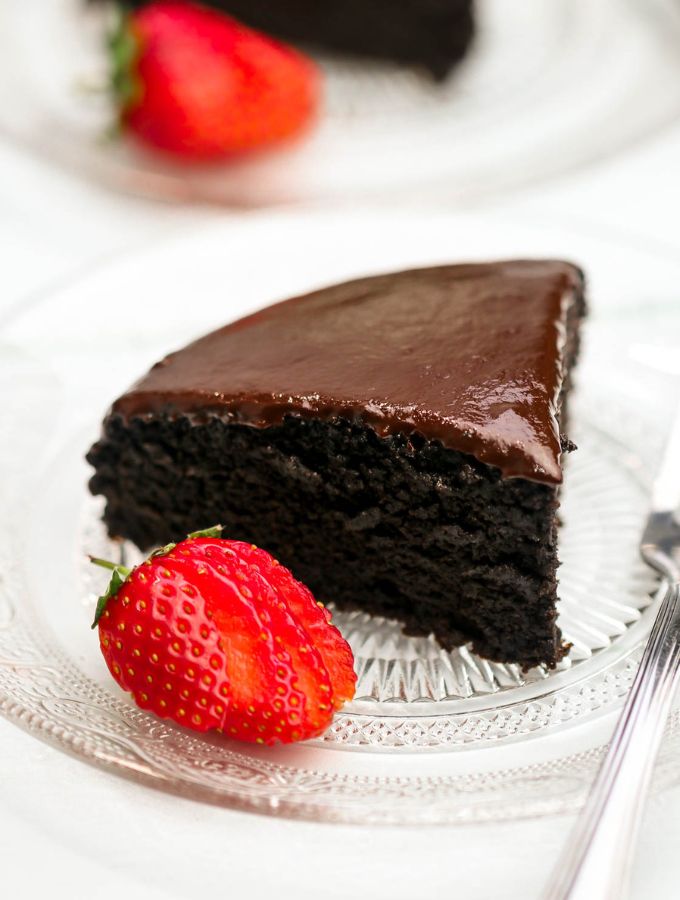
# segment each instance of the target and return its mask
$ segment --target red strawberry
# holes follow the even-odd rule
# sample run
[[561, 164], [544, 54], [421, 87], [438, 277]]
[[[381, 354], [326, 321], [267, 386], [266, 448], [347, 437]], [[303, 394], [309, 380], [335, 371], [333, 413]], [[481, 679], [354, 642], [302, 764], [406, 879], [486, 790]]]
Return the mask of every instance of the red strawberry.
[[319, 79], [316, 67], [307, 57], [289, 47], [251, 29], [218, 12], [191, 3], [168, 0], [157, 0], [122, 18], [120, 28], [110, 43], [114, 60], [113, 85], [123, 126], [153, 147], [184, 158], [202, 160], [237, 155], [280, 142], [304, 130], [316, 114], [319, 98]]
[[238, 545], [240, 555], [257, 568], [269, 583], [277, 590], [294, 614], [305, 618], [307, 632], [320, 654], [330, 676], [333, 687], [333, 704], [335, 709], [339, 709], [355, 695], [356, 676], [353, 669], [353, 658], [351, 649], [336, 627], [332, 625], [330, 611], [315, 599], [307, 587], [296, 580], [290, 571], [273, 559], [269, 553], [253, 545], [242, 543]]
[[355, 682], [351, 650], [307, 589], [264, 551], [240, 542], [218, 539], [219, 529], [211, 529], [161, 549], [132, 571], [96, 559], [92, 561], [113, 568], [111, 585], [98, 604], [95, 622], [99, 627], [101, 649], [109, 669], [120, 686], [132, 694], [138, 705], [200, 732], [215, 728], [235, 738], [268, 744], [301, 740], [319, 735], [329, 726], [334, 711], [353, 695]]

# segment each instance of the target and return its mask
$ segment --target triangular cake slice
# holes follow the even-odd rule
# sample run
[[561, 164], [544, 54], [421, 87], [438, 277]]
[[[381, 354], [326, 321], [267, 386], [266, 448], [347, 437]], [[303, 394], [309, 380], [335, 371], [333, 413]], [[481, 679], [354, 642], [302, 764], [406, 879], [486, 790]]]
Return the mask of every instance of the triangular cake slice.
[[228, 536], [253, 542], [275, 554], [324, 601], [400, 620], [411, 634], [434, 634], [446, 648], [470, 641], [478, 653], [501, 661], [554, 665], [564, 653], [556, 623], [557, 514], [562, 452], [570, 446], [564, 434], [565, 405], [584, 307], [582, 274], [575, 266], [560, 261], [515, 261], [427, 268], [357, 280], [279, 303], [216, 331], [163, 360], [115, 403], [105, 420], [102, 437], [87, 456], [95, 470], [90, 490], [107, 498], [105, 518], [110, 534], [128, 538], [144, 549], [176, 539], [200, 527], [221, 521]]

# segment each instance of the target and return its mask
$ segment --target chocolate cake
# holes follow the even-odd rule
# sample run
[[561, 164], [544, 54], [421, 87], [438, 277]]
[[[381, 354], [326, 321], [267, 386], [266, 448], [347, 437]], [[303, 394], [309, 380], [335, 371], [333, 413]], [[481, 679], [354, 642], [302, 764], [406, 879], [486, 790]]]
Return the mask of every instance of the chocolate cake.
[[143, 549], [175, 540], [198, 528], [221, 521], [228, 537], [254, 542], [273, 553], [322, 600], [399, 620], [411, 634], [434, 634], [445, 648], [471, 641], [476, 652], [497, 660], [554, 666], [564, 652], [556, 622], [557, 515], [562, 453], [572, 448], [564, 433], [566, 402], [584, 308], [582, 275], [576, 267], [560, 261], [516, 261], [434, 267], [356, 280], [276, 304], [218, 330], [165, 358], [115, 403], [105, 419], [102, 436], [87, 456], [96, 470], [89, 487], [106, 498], [105, 520], [111, 535], [127, 537]]
[[[437, 78], [445, 77], [453, 65], [464, 56], [473, 35], [472, 0], [324, 0], [208, 0], [208, 4], [236, 17], [246, 24], [294, 43], [338, 52], [386, 59], [425, 67]], [[142, 5], [145, 0], [137, 0], [136, 5]]]

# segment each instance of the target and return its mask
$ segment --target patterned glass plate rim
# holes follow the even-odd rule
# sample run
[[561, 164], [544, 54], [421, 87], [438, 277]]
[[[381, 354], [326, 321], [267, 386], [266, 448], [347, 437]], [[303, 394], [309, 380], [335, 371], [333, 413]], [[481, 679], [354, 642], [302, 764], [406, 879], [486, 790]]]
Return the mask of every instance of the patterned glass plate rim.
[[[596, 712], [615, 711], [632, 677], [653, 606], [643, 613], [624, 638], [601, 652], [602, 668], [594, 678], [589, 712], [579, 717], [580, 702], [561, 707], [560, 690], [525, 704], [528, 719], [547, 702], [553, 711], [533, 735], [522, 734], [458, 741], [456, 752], [413, 753], [406, 745], [379, 752], [337, 753], [339, 734], [327, 741], [267, 752], [194, 736], [135, 709], [113, 686], [86, 633], [92, 598], [82, 591], [82, 543], [96, 518], [83, 493], [87, 470], [80, 456], [91, 438], [105, 387], [96, 379], [95, 359], [108, 358], [113, 346], [123, 351], [118, 332], [106, 331], [82, 313], [90, 310], [93, 296], [106, 305], [108, 296], [131, 299], [123, 323], [134, 317], [134, 293], [125, 289], [148, 267], [167, 281], [170, 305], [172, 284], [183, 298], [186, 284], [196, 285], [196, 254], [216, 261], [199, 288], [210, 301], [212, 284], [220, 284], [225, 225], [191, 239], [183, 236], [181, 259], [173, 242], [122, 267], [120, 262], [61, 293], [58, 303], [43, 303], [25, 312], [0, 340], [10, 339], [0, 354], [0, 380], [11, 439], [0, 444], [0, 502], [11, 514], [1, 526], [0, 555], [0, 712], [36, 736], [92, 764], [170, 792], [231, 807], [323, 821], [402, 823], [456, 823], [530, 816], [576, 809], [582, 802], [600, 758], [606, 723], [595, 719]], [[580, 373], [581, 384], [600, 386], [587, 401], [581, 396], [573, 413], [584, 436], [601, 431], [613, 447], [624, 448], [621, 463], [642, 505], [646, 478], [658, 455], [665, 396], [659, 379], [625, 355], [632, 339], [657, 361], [668, 334], [658, 328], [670, 307], [660, 305], [645, 322], [617, 310], [617, 333], [610, 317], [593, 321]], [[517, 254], [529, 246], [542, 253], [557, 243], [589, 267], [601, 299], [639, 296], [642, 282], [648, 290], [650, 270], [659, 277], [654, 294], [663, 297], [678, 267], [660, 257], [628, 253], [625, 283], [611, 280], [611, 261], [621, 256], [618, 244], [601, 245], [561, 233], [544, 238], [545, 230], [531, 230], [520, 236], [516, 225], [488, 219], [447, 218], [422, 229], [422, 247], [413, 244], [413, 218], [402, 232], [372, 221], [365, 223], [366, 233], [383, 235], [384, 246], [373, 246], [370, 257], [382, 265], [430, 258], [437, 234], [447, 248], [454, 236], [461, 254], [483, 246], [490, 255]], [[282, 226], [239, 225], [232, 235], [260, 252], [267, 245], [273, 261], [249, 302], [268, 297], [270, 279], [282, 290], [277, 254], [288, 260], [287, 244], [279, 246]], [[657, 772], [662, 786], [678, 780], [679, 719], [674, 717]], [[128, 380], [147, 353], [158, 353], [131, 335], [129, 366], [116, 376]], [[54, 332], [63, 319], [83, 324], [79, 339], [54, 343]], [[283, 229], [295, 244], [307, 233], [312, 253], [317, 229], [307, 220]], [[175, 306], [180, 331], [153, 337], [167, 345], [187, 326]], [[586, 729], [568, 729], [563, 717], [593, 723]], [[322, 252], [310, 257], [327, 276], [328, 260]], [[330, 226], [318, 238], [319, 248], [329, 246]], [[251, 284], [253, 270], [246, 252], [242, 264]], [[359, 250], [366, 242], [360, 227], [353, 237]], [[216, 292], [217, 315], [224, 316], [220, 291]], [[44, 448], [49, 434], [56, 434], [48, 453]], [[550, 678], [571, 677], [569, 669]], [[46, 587], [41, 568], [51, 573]], [[577, 691], [588, 678], [571, 685]], [[633, 407], [638, 414], [619, 415]]]
[[[617, 151], [673, 121], [680, 108], [680, 65], [671, 36], [680, 20], [673, 0], [652, 0], [645, 4], [579, 0], [509, 4], [502, 0], [481, 0], [477, 4], [478, 34], [469, 56], [444, 85], [435, 85], [417, 72], [392, 65], [322, 59], [326, 75], [325, 109], [318, 130], [297, 147], [236, 166], [216, 166], [201, 170], [174, 167], [125, 144], [101, 140], [112, 114], [104, 91], [82, 90], [85, 85], [104, 83], [101, 8], [76, 0], [23, 0], [0, 9], [0, 128], [25, 146], [70, 169], [121, 190], [171, 200], [196, 200], [246, 207], [301, 201], [342, 202], [369, 194], [391, 197], [429, 190], [440, 200], [444, 182], [449, 197], [468, 202], [551, 176]], [[666, 91], [653, 89], [662, 82]]]
[[[80, 647], [66, 653], [67, 635], [57, 635], [44, 619], [45, 601], [38, 601], [26, 562], [25, 535], [39, 533], [30, 546], [31, 558], [42, 558], [40, 533], [33, 514], [18, 518], [19, 528], [4, 536], [0, 601], [0, 710], [22, 727], [88, 761], [164, 789], [211, 802], [289, 816], [339, 821], [420, 822], [465, 821], [543, 813], [578, 805], [601, 752], [596, 748], [561, 759], [504, 770], [472, 774], [386, 775], [376, 760], [385, 759], [385, 754], [359, 754], [369, 764], [360, 774], [345, 772], [327, 745], [373, 744], [372, 749], [424, 749], [446, 745], [473, 746], [556, 727], [617, 706], [632, 680], [652, 608], [620, 639], [625, 651], [617, 653], [617, 641], [602, 652], [609, 664], [564, 687], [515, 704], [509, 688], [504, 702], [477, 713], [400, 719], [341, 714], [323, 743], [295, 749], [295, 764], [287, 762], [290, 748], [264, 754], [229, 742], [196, 736], [136, 709], [103, 679], [90, 677], [82, 668]], [[60, 457], [53, 459], [34, 488], [48, 508], [55, 508], [49, 490], [78, 491], [63, 460], [75, 456], [71, 441]], [[81, 506], [76, 506], [67, 532], [66, 545], [82, 557]], [[93, 598], [86, 596], [78, 606], [78, 618], [84, 629]], [[666, 780], [676, 777], [669, 758], [660, 770]], [[622, 420], [620, 404], [608, 402], [612, 417]], [[92, 504], [86, 504], [85, 520], [92, 522]], [[49, 521], [41, 540], [51, 542]], [[638, 436], [645, 423], [635, 420], [634, 428]], [[544, 678], [543, 685], [565, 673]], [[27, 506], [36, 508], [29, 493]], [[79, 434], [75, 446], [83, 449]]]

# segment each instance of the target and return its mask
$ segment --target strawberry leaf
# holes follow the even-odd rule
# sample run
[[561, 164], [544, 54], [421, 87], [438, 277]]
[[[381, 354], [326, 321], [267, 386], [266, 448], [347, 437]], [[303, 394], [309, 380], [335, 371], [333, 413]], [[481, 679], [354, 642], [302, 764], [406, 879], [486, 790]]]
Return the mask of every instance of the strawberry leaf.
[[116, 595], [130, 573], [130, 570], [126, 567], [110, 563], [106, 561], [97, 559], [91, 557], [91, 560], [94, 564], [101, 565], [112, 570], [111, 578], [106, 591], [98, 599], [94, 619], [91, 627], [94, 629], [97, 625], [110, 599]]
[[140, 46], [138, 38], [134, 31], [131, 15], [123, 9], [119, 9], [116, 27], [108, 37], [108, 44], [111, 71], [110, 78], [111, 88], [120, 116], [124, 116], [125, 112], [136, 105], [143, 93], [143, 88], [136, 69], [140, 54]]

